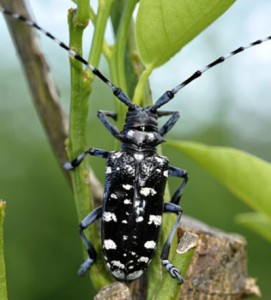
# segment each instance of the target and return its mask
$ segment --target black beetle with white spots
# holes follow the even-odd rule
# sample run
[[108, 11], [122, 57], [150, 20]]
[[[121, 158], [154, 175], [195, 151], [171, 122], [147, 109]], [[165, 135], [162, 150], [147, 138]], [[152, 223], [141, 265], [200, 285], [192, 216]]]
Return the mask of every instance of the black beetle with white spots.
[[[22, 16], [0, 7], [0, 11], [39, 30], [68, 52], [70, 56], [81, 62], [111, 89], [114, 95], [128, 107], [124, 128], [120, 132], [107, 118], [117, 119], [116, 113], [107, 111], [98, 111], [98, 117], [111, 134], [121, 142], [121, 151], [113, 152], [95, 148], [90, 148], [71, 161], [64, 165], [65, 170], [72, 170], [79, 166], [82, 161], [88, 154], [106, 159], [106, 173], [105, 188], [102, 205], [91, 212], [80, 224], [80, 234], [86, 246], [89, 258], [80, 266], [79, 275], [84, 275], [95, 261], [97, 254], [93, 246], [84, 233], [85, 229], [97, 220], [101, 218], [101, 234], [104, 259], [109, 272], [119, 281], [132, 281], [140, 277], [150, 264], [158, 243], [163, 213], [174, 213], [177, 217], [169, 235], [162, 249], [161, 258], [162, 264], [173, 278], [180, 283], [184, 282], [179, 269], [170, 263], [168, 259], [171, 243], [181, 218], [182, 210], [179, 204], [183, 191], [188, 180], [188, 174], [185, 170], [169, 165], [168, 158], [157, 154], [156, 147], [164, 141], [164, 137], [171, 129], [179, 118], [179, 112], [161, 110], [159, 109], [172, 99], [179, 90], [200, 76], [209, 69], [231, 57], [249, 48], [270, 40], [271, 36], [253, 42], [244, 47], [240, 47], [226, 55], [220, 57], [203, 68], [197, 71], [184, 81], [171, 90], [166, 91], [152, 106], [143, 108], [133, 104], [126, 94], [112, 83], [97, 69], [76, 53], [65, 44], [43, 29], [36, 23]], [[178, 177], [183, 180], [168, 204], [163, 199], [167, 178], [173, 176]], [[158, 117], [169, 116], [168, 120], [159, 130], [158, 125]]]

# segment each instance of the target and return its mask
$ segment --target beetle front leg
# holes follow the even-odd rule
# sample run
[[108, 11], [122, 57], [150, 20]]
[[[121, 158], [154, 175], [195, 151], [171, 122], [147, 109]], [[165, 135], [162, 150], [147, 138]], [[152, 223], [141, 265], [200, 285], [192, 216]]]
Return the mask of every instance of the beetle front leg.
[[84, 242], [86, 246], [86, 249], [88, 253], [88, 257], [80, 267], [78, 271], [78, 275], [83, 276], [95, 261], [97, 256], [96, 250], [94, 248], [91, 243], [85, 235], [84, 230], [88, 227], [94, 222], [100, 218], [101, 218], [102, 214], [102, 206], [97, 207], [99, 208], [94, 209], [91, 213], [86, 216], [80, 224], [80, 235]]
[[70, 162], [66, 162], [64, 165], [64, 169], [68, 170], [72, 170], [79, 166], [83, 160], [88, 154], [94, 156], [103, 158], [107, 158], [109, 154], [109, 151], [101, 149], [93, 148], [89, 148], [89, 149], [80, 154], [79, 156], [74, 159]]
[[180, 186], [173, 195], [170, 202], [178, 205], [182, 196], [184, 189], [188, 181], [188, 172], [185, 170], [171, 166], [170, 165], [168, 175], [171, 176], [173, 176], [183, 178], [183, 180]]
[[182, 284], [184, 280], [183, 279], [181, 275], [181, 272], [173, 265], [169, 262], [168, 258], [171, 245], [174, 235], [176, 231], [182, 215], [182, 208], [179, 206], [173, 203], [164, 203], [164, 213], [175, 213], [177, 216], [176, 220], [170, 233], [165, 243], [161, 254], [162, 264], [170, 274], [172, 277], [177, 279], [179, 284]]

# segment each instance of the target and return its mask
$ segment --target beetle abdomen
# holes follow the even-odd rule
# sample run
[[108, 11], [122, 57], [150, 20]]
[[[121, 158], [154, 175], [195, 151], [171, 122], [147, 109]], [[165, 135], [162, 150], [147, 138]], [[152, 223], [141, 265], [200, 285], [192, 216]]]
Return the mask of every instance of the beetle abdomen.
[[113, 276], [120, 280], [134, 280], [142, 275], [151, 260], [157, 245], [160, 227], [162, 222], [163, 204], [163, 195], [166, 181], [168, 166], [168, 161], [165, 157], [154, 155], [145, 157], [141, 154], [136, 154], [132, 156], [126, 153], [116, 152], [109, 155], [106, 168], [107, 173], [102, 222], [102, 236], [104, 256], [106, 261], [107, 266]]

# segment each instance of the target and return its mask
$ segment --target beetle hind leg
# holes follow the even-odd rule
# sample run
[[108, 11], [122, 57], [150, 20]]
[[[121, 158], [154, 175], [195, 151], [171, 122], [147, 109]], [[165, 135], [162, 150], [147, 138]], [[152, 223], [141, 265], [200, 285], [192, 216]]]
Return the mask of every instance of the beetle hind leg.
[[86, 272], [90, 269], [91, 265], [95, 262], [97, 255], [96, 251], [84, 233], [84, 230], [88, 227], [94, 222], [102, 216], [102, 206], [100, 206], [92, 211], [91, 213], [86, 216], [80, 224], [80, 235], [83, 240], [84, 244], [86, 245], [86, 249], [89, 257], [82, 263], [78, 271], [78, 275], [81, 276], [85, 275]]
[[170, 233], [165, 243], [161, 254], [162, 264], [170, 274], [173, 278], [176, 278], [179, 284], [182, 284], [184, 281], [181, 275], [181, 272], [173, 265], [169, 262], [168, 258], [171, 245], [174, 235], [176, 231], [182, 215], [182, 211], [181, 207], [173, 203], [165, 203], [164, 206], [164, 213], [175, 213], [177, 216], [176, 220]]

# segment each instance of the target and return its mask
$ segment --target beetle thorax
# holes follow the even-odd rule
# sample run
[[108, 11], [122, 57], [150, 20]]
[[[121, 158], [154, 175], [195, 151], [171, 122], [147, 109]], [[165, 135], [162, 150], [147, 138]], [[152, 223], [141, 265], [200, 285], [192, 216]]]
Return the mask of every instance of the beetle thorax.
[[129, 110], [126, 117], [125, 124], [123, 132], [126, 141], [122, 145], [122, 150], [125, 151], [130, 150], [142, 152], [149, 152], [151, 153], [156, 152], [156, 146], [163, 142], [163, 139], [159, 133], [158, 130], [157, 113], [152, 112], [149, 108], [143, 108], [135, 106], [133, 110]]

